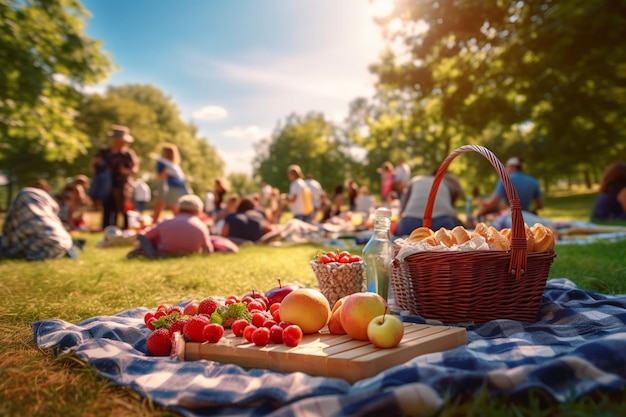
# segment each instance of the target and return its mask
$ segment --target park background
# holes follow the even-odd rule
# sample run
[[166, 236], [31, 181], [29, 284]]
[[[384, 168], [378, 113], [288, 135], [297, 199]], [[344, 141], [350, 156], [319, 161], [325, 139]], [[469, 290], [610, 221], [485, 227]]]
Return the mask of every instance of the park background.
[[[405, 159], [416, 173], [430, 173], [450, 151], [463, 144], [481, 144], [494, 152], [502, 160], [517, 154], [526, 159], [525, 171], [540, 179], [545, 192], [567, 190], [578, 185], [592, 191], [606, 165], [617, 160], [626, 160], [626, 53], [624, 43], [626, 28], [623, 2], [618, 0], [524, 1], [351, 1], [354, 10], [370, 9], [384, 42], [367, 69], [372, 76], [371, 96], [354, 96], [341, 119], [313, 108], [268, 121], [275, 124], [274, 131], [249, 143], [254, 152], [251, 166], [227, 167], [214, 139], [202, 136], [198, 125], [183, 118], [175, 97], [158, 85], [146, 84], [150, 70], [130, 84], [108, 84], [105, 91], [95, 93], [93, 87], [107, 81], [119, 68], [101, 40], [87, 36], [91, 11], [77, 0], [23, 1], [4, 0], [0, 5], [0, 65], [0, 171], [5, 186], [0, 186], [0, 209], [5, 209], [17, 190], [38, 177], [46, 177], [55, 189], [60, 189], [68, 177], [87, 172], [88, 161], [98, 148], [107, 145], [106, 133], [113, 123], [129, 125], [136, 140], [132, 145], [141, 160], [140, 175], [150, 180], [154, 168], [153, 155], [164, 141], [174, 143], [181, 149], [182, 166], [199, 195], [211, 187], [215, 178], [227, 176], [234, 191], [244, 194], [257, 191], [264, 181], [284, 191], [288, 188], [287, 165], [294, 163], [301, 165], [305, 174], [316, 177], [327, 192], [351, 177], [377, 194], [380, 182], [377, 170], [385, 160]], [[459, 175], [467, 191], [476, 187], [483, 193], [490, 192], [497, 178], [492, 166], [479, 155], [468, 155], [455, 161], [449, 170]], [[320, 28], [308, 37], [320, 47], [331, 47], [334, 41]], [[342, 8], [324, 1], [318, 5], [329, 15]], [[125, 16], [123, 2], [110, 3], [119, 16]], [[203, 10], [218, 13], [221, 7], [212, 3]], [[297, 21], [305, 22], [307, 17], [294, 11]], [[180, 9], [199, 7], [187, 2]], [[255, 12], [244, 7], [241, 15]]]

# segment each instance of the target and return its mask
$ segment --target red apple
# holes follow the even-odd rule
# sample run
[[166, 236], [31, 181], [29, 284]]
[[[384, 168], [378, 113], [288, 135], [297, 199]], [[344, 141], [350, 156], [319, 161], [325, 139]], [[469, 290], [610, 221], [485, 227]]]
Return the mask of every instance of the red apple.
[[367, 331], [368, 338], [371, 343], [380, 348], [391, 348], [397, 346], [400, 342], [404, 334], [404, 328], [403, 324], [399, 318], [390, 314], [383, 314], [372, 319], [368, 326]]
[[275, 303], [281, 303], [284, 297], [288, 294], [294, 290], [294, 289], [301, 288], [300, 286], [293, 284], [283, 286], [281, 283], [280, 278], [278, 281], [279, 287], [274, 287], [264, 293], [269, 303], [268, 305], [270, 306]]
[[369, 292], [357, 292], [346, 297], [341, 307], [340, 313], [340, 319], [341, 325], [348, 335], [355, 339], [367, 341], [368, 337], [367, 332], [368, 326], [372, 319], [387, 312], [386, 303], [384, 299], [378, 294]]

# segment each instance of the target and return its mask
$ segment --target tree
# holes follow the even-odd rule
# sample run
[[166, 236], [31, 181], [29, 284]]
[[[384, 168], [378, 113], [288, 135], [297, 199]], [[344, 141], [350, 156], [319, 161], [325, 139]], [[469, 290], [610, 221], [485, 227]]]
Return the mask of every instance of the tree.
[[[510, 1], [490, 0], [424, 0], [418, 1], [396, 1], [395, 12], [380, 22], [389, 40], [390, 48], [370, 70], [378, 76], [375, 121], [369, 124], [401, 132], [411, 141], [410, 149], [421, 152], [434, 149], [437, 158], [464, 143], [483, 144], [504, 158], [514, 153], [524, 154], [530, 168], [545, 179], [573, 175], [580, 170], [604, 165], [619, 155], [623, 160], [626, 143], [626, 47], [623, 41], [626, 37], [626, 10], [622, 0], [573, 0], [566, 2], [547, 0]], [[481, 164], [476, 167], [465, 165], [460, 167], [483, 177], [489, 166]]]
[[[161, 145], [167, 142], [175, 144], [179, 149], [181, 160], [181, 166], [186, 175], [191, 186], [196, 192], [201, 193], [211, 187], [215, 178], [223, 174], [225, 164], [214, 147], [206, 139], [199, 137], [197, 127], [182, 121], [179, 110], [171, 99], [167, 97], [157, 88], [150, 85], [131, 84], [110, 87], [105, 96], [95, 95], [89, 96], [83, 105], [81, 114], [78, 120], [81, 129], [89, 135], [92, 150], [108, 145], [106, 134], [112, 124], [117, 123], [129, 126], [135, 141], [132, 146], [140, 159], [140, 175], [154, 176], [155, 170], [155, 160], [159, 155]], [[87, 167], [87, 162], [95, 151], [92, 151], [82, 162], [81, 167]]]
[[312, 112], [303, 117], [293, 114], [287, 117], [283, 125], [279, 124], [275, 129], [271, 138], [263, 140], [255, 147], [254, 174], [262, 180], [285, 192], [289, 187], [289, 181], [287, 177], [287, 170], [289, 165], [294, 164], [300, 165], [305, 176], [310, 175], [318, 180], [325, 190], [334, 189], [335, 185], [344, 183], [347, 178], [351, 176], [355, 162], [348, 154], [345, 143], [341, 139], [339, 129], [325, 119], [322, 114]]
[[38, 176], [50, 176], [66, 168], [88, 149], [89, 143], [85, 134], [76, 128], [74, 122], [82, 97], [81, 91], [84, 86], [93, 84], [105, 78], [112, 68], [109, 57], [100, 50], [100, 42], [87, 38], [83, 32], [84, 20], [89, 15], [77, 0], [32, 0], [28, 1], [4, 0], [0, 2], [0, 65], [3, 69], [0, 73], [0, 163], [12, 186], [22, 187]]

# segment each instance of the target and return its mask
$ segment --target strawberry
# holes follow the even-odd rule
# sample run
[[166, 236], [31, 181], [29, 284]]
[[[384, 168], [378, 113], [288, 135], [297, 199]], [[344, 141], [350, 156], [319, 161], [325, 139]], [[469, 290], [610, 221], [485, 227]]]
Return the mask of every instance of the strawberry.
[[185, 318], [181, 319], [178, 319], [173, 322], [169, 328], [171, 336], [172, 335], [176, 332], [181, 332], [179, 333], [183, 334], [183, 329], [185, 325], [189, 322], [189, 318]]
[[169, 356], [171, 352], [172, 345], [170, 331], [165, 328], [161, 328], [154, 331], [150, 334], [146, 340], [146, 347], [150, 355], [155, 356]]
[[209, 297], [201, 301], [198, 307], [198, 314], [204, 314], [208, 316], [210, 316], [220, 305], [216, 300], [211, 297]]
[[204, 328], [207, 325], [211, 323], [208, 317], [201, 315], [190, 317], [188, 322], [184, 325], [183, 330], [183, 334], [189, 341], [195, 342], [202, 343], [206, 341], [203, 334]]

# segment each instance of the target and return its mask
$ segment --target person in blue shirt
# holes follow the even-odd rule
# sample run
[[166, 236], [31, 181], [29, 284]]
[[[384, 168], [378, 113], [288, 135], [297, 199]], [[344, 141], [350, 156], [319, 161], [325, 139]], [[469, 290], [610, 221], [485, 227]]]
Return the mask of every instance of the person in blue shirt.
[[[537, 179], [523, 172], [523, 161], [518, 157], [513, 157], [506, 161], [505, 166], [508, 174], [517, 192], [523, 211], [531, 212], [535, 214], [544, 207], [544, 200], [540, 185]], [[476, 216], [481, 217], [491, 213], [503, 211], [509, 208], [509, 203], [507, 195], [501, 180], [499, 179], [493, 194], [485, 199], [479, 200], [480, 206]]]
[[161, 147], [161, 156], [156, 163], [156, 174], [161, 183], [159, 189], [157, 199], [154, 206], [153, 222], [157, 223], [162, 210], [169, 207], [175, 216], [177, 212], [177, 203], [179, 198], [192, 193], [187, 183], [185, 175], [180, 166], [180, 156], [177, 146], [173, 144], [167, 143]]

